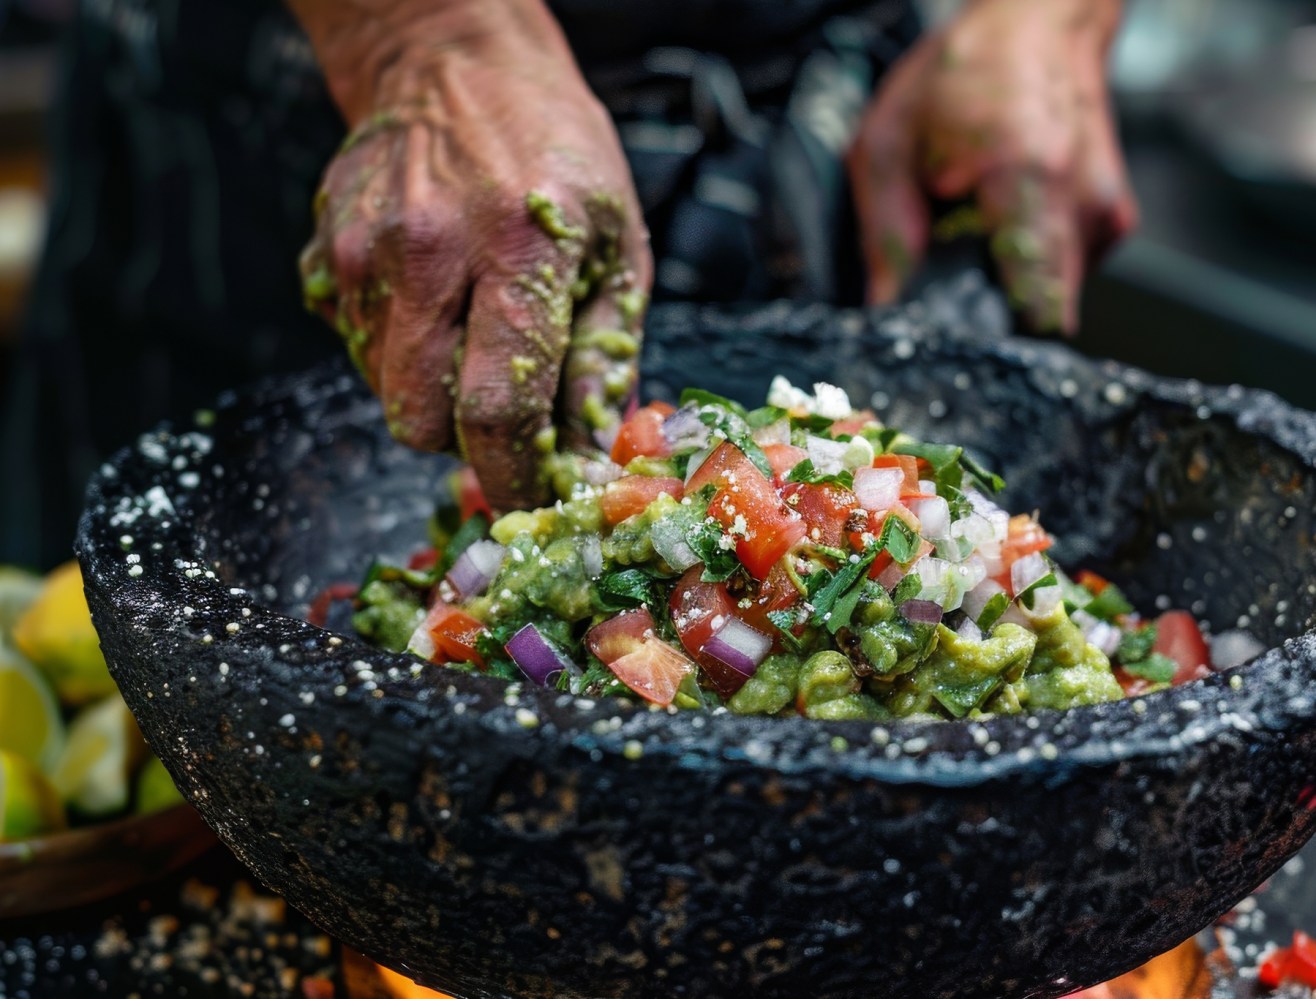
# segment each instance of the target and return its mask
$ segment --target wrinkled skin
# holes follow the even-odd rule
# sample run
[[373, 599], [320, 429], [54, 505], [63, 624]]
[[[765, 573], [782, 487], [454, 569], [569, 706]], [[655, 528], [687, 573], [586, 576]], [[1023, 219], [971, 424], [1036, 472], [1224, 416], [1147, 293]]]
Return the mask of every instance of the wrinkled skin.
[[478, 14], [442, 23], [460, 36], [450, 44], [434, 43], [426, 21], [414, 27], [415, 40], [384, 57], [374, 86], [357, 87], [350, 33], [325, 26], [314, 3], [297, 6], [352, 131], [326, 172], [317, 202], [317, 229], [301, 260], [307, 302], [333, 323], [381, 402], [395, 438], [430, 451], [460, 447], [496, 510], [545, 500], [543, 458], [556, 445], [578, 444], [614, 423], [634, 392], [636, 350], [653, 265], [629, 171], [608, 114], [588, 89], [555, 25], [531, 3], [489, 3], [505, 15], [486, 32]]
[[896, 300], [936, 232], [930, 214], [930, 199], [974, 202], [977, 211], [959, 213], [951, 228], [989, 234], [991, 251], [1014, 306], [1035, 330], [1075, 330], [1079, 290], [1085, 269], [1136, 224], [1137, 210], [1128, 184], [1106, 93], [1105, 60], [1120, 15], [1120, 0], [975, 0], [942, 29], [923, 38], [896, 64], [866, 111], [848, 160], [868, 269], [870, 300], [882, 304]]

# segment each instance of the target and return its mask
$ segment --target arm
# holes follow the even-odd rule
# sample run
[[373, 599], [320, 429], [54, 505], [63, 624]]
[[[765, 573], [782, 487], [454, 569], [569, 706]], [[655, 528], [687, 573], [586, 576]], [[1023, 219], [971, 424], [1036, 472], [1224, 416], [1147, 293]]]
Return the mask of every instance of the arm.
[[879, 304], [894, 300], [926, 250], [930, 227], [928, 199], [974, 199], [1010, 300], [1034, 329], [1074, 331], [1083, 271], [1136, 225], [1137, 210], [1126, 176], [1106, 92], [1105, 60], [1119, 23], [1121, 0], [973, 0], [944, 28], [922, 39], [894, 68], [866, 112], [849, 163], [868, 267], [870, 298]]
[[333, 322], [384, 407], [392, 434], [412, 446], [437, 450], [458, 446], [474, 466], [489, 499], [499, 509], [544, 499], [543, 457], [555, 444], [559, 418], [570, 444], [613, 422], [634, 391], [636, 350], [652, 267], [640, 209], [614, 127], [579, 73], [565, 40], [541, 0], [290, 0], [320, 59], [330, 91], [348, 123], [350, 135], [326, 171], [317, 202], [317, 229], [301, 261], [307, 301]]

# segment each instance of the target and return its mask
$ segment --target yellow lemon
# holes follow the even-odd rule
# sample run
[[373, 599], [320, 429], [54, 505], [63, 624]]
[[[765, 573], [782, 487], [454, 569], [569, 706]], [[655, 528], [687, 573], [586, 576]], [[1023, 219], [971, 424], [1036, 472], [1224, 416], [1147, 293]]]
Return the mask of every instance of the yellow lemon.
[[40, 576], [17, 567], [0, 565], [0, 638], [9, 633], [17, 620], [35, 599], [42, 586], [42, 580]]
[[27, 661], [0, 638], [0, 749], [15, 753], [34, 763], [48, 775], [55, 767], [65, 743], [65, 729], [55, 698], [45, 678]]
[[67, 805], [90, 818], [104, 816], [126, 809], [129, 802], [133, 773], [148, 751], [133, 717], [118, 693], [81, 710], [69, 725], [66, 745], [52, 776], [52, 782]]
[[35, 766], [17, 754], [0, 750], [0, 841], [17, 840], [64, 829], [67, 823], [63, 806], [56, 791]]
[[36, 598], [14, 625], [13, 640], [17, 648], [43, 671], [54, 686], [60, 701], [66, 705], [81, 705], [116, 692], [116, 687], [108, 672], [85, 598], [79, 566], [74, 560], [50, 572]]
[[159, 759], [152, 754], [147, 760], [137, 778], [136, 785], [136, 813], [146, 814], [164, 810], [183, 801], [183, 797], [176, 787], [169, 773]]

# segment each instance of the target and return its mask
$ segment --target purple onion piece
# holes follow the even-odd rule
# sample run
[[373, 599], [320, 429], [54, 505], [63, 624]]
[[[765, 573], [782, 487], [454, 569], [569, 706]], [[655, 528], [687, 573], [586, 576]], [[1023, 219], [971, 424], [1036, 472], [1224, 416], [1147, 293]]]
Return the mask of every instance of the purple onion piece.
[[681, 451], [693, 448], [702, 448], [708, 441], [710, 430], [700, 419], [699, 406], [687, 405], [678, 409], [664, 419], [661, 428], [665, 440], [672, 451]]
[[767, 656], [772, 644], [772, 639], [736, 618], [730, 616], [707, 643], [706, 642], [700, 651], [747, 677], [753, 676], [762, 660]]
[[506, 554], [504, 546], [486, 538], [474, 542], [461, 553], [447, 574], [448, 581], [463, 599], [469, 599], [479, 595], [485, 591], [496, 574]]
[[563, 671], [574, 674], [578, 672], [578, 667], [544, 637], [535, 624], [527, 624], [513, 635], [504, 647], [508, 654], [529, 679], [543, 686], [551, 686]]
[[934, 625], [940, 623], [943, 613], [941, 605], [934, 601], [917, 599], [907, 600], [900, 605], [900, 612], [910, 623], [919, 624], [930, 624]]

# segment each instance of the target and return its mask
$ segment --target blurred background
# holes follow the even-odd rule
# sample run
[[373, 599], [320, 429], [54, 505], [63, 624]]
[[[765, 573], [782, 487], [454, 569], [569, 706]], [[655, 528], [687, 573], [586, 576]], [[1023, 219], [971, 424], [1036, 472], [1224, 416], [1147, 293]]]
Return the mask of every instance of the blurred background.
[[[1089, 288], [1084, 315], [1083, 350], [1127, 359], [1155, 370], [1269, 387], [1297, 403], [1316, 407], [1316, 243], [1310, 236], [1316, 224], [1316, 3], [1287, 0], [1129, 0], [1114, 60], [1114, 83], [1130, 169], [1142, 208], [1142, 230], [1118, 250]], [[39, 252], [46, 212], [47, 114], [55, 84], [57, 47], [74, 0], [0, 0], [0, 375], [10, 361], [26, 287]], [[925, 0], [930, 20], [944, 15], [958, 0]]]

